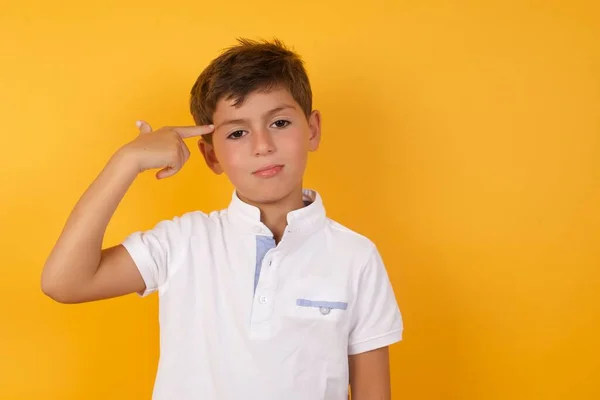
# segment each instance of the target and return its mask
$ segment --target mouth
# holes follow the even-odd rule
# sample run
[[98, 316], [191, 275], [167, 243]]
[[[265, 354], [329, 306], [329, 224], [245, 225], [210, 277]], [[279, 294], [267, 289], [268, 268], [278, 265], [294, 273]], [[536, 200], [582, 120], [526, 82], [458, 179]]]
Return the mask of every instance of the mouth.
[[257, 170], [252, 173], [254, 175], [260, 177], [265, 177], [263, 178], [271, 177], [276, 175], [282, 170], [284, 166], [282, 165], [277, 165], [273, 164], [275, 165], [268, 165]]

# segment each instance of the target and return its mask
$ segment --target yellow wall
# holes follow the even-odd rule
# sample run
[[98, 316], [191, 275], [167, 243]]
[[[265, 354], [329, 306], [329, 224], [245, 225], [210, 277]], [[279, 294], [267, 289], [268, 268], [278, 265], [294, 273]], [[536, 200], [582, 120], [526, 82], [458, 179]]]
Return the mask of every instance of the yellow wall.
[[[187, 110], [188, 92], [201, 69], [237, 36], [281, 38], [304, 56], [314, 87], [315, 106], [325, 115], [322, 150], [313, 155], [305, 184], [322, 191], [330, 216], [375, 240], [384, 256], [406, 321], [405, 341], [391, 350], [394, 399], [599, 399], [600, 395], [600, 17], [595, 1], [480, 2], [402, 1], [353, 6], [341, 1], [266, 2], [229, 0], [220, 2], [174, 1], [35, 2], [30, 0], [0, 4], [0, 115], [2, 142], [0, 229], [0, 399], [149, 399], [158, 357], [156, 297], [141, 300], [133, 296], [85, 305], [59, 306], [43, 296], [38, 286], [41, 267], [74, 203], [116, 148], [136, 135], [135, 120], [142, 117], [156, 126], [191, 123]], [[157, 183], [150, 173], [139, 179], [121, 205], [106, 234], [106, 245], [118, 243], [126, 234], [192, 209], [210, 210], [226, 206], [231, 194], [227, 181], [210, 175], [195, 151], [189, 165], [177, 177]]]

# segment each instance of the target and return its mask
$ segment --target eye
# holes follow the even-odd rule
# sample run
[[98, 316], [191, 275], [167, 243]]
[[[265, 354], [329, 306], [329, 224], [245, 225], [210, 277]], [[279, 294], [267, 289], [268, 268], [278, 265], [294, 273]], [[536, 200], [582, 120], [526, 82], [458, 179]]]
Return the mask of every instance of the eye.
[[277, 128], [283, 128], [289, 125], [290, 123], [289, 121], [285, 120], [277, 120], [271, 125]]
[[245, 137], [246, 132], [242, 130], [238, 130], [233, 132], [228, 136], [228, 139], [231, 139], [236, 140], [242, 138], [244, 135]]

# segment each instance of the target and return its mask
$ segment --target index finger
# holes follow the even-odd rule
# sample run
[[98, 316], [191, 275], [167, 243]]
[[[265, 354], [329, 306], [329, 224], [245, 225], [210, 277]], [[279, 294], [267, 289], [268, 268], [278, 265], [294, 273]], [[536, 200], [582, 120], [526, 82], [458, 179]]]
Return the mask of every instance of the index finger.
[[214, 131], [214, 125], [210, 124], [212, 125], [190, 126], [172, 127], [171, 129], [177, 133], [181, 138], [188, 138], [201, 136], [210, 133]]

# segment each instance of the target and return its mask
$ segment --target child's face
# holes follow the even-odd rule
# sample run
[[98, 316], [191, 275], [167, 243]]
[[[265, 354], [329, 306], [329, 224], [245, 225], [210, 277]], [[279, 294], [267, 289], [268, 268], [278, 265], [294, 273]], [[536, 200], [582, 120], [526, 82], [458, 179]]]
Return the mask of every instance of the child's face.
[[215, 128], [212, 139], [212, 145], [201, 141], [200, 147], [208, 165], [215, 173], [225, 173], [236, 188], [240, 195], [254, 202], [265, 203], [280, 200], [294, 191], [302, 188], [302, 180], [307, 161], [308, 152], [317, 150], [320, 140], [320, 115], [318, 111], [313, 111], [308, 119], [289, 92], [284, 89], [274, 89], [266, 93], [260, 91], [249, 94], [240, 107], [233, 106], [234, 100], [221, 99], [218, 103], [213, 118]]

